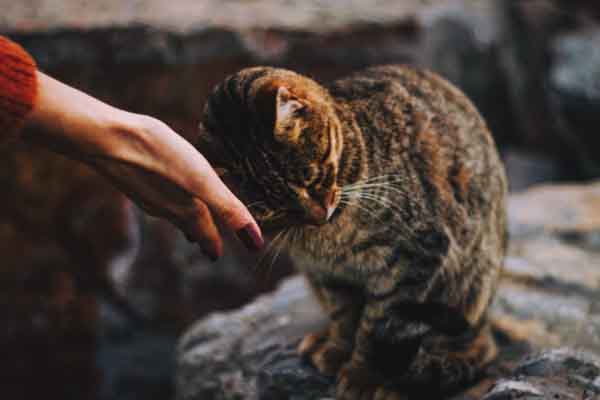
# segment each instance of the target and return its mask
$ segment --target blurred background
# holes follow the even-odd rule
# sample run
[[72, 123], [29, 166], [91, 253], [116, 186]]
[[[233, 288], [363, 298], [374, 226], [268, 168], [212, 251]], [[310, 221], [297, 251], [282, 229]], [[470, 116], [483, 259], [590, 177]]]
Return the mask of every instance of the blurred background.
[[[1, 0], [0, 32], [24, 46], [34, 57], [43, 71], [114, 105], [162, 119], [193, 143], [204, 100], [213, 86], [229, 74], [247, 66], [269, 64], [293, 69], [323, 82], [367, 66], [386, 63], [411, 63], [435, 70], [463, 89], [486, 117], [506, 163], [513, 192], [538, 183], [556, 181], [587, 181], [600, 177], [600, 2], [581, 0], [430, 0], [334, 0], [169, 0]], [[173, 396], [174, 347], [178, 336], [188, 324], [212, 311], [240, 307], [261, 292], [271, 290], [279, 279], [291, 273], [291, 264], [284, 256], [268, 271], [256, 271], [256, 263], [232, 240], [227, 256], [213, 265], [168, 224], [143, 215], [101, 178], [83, 166], [52, 153], [19, 143], [0, 153], [0, 390], [5, 398], [88, 399], [164, 399]]]

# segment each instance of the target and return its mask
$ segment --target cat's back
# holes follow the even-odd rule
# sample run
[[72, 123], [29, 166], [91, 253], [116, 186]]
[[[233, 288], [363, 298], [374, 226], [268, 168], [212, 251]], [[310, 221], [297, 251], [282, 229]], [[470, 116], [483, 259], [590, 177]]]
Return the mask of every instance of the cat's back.
[[404, 197], [396, 191], [388, 192], [389, 200], [411, 215], [418, 216], [411, 219], [411, 226], [426, 225], [432, 230], [450, 231], [458, 244], [466, 245], [483, 231], [490, 231], [485, 236], [493, 242], [494, 253], [501, 257], [506, 240], [505, 206], [507, 187], [505, 172], [494, 142], [485, 122], [467, 96], [446, 80], [433, 72], [400, 65], [370, 68], [334, 82], [328, 88], [338, 103], [348, 111], [345, 115], [351, 116], [365, 141], [368, 152], [369, 177], [389, 175], [401, 176], [401, 183], [395, 187]]
[[[444, 123], [445, 127], [438, 126], [441, 135], [449, 135], [467, 133], [489, 136], [486, 125], [475, 107], [464, 93], [439, 75], [428, 70], [404, 65], [385, 65], [369, 68], [333, 82], [328, 88], [334, 97], [351, 108], [354, 113], [360, 117], [370, 115], [372, 119], [390, 114], [387, 123], [394, 119], [417, 123], [425, 121], [411, 121], [415, 119], [428, 120], [428, 126]], [[409, 126], [405, 133], [409, 134], [416, 130]], [[394, 128], [400, 128], [397, 124]]]
[[415, 169], [424, 181], [430, 181], [439, 196], [451, 201], [477, 197], [485, 203], [495, 199], [481, 199], [482, 195], [486, 197], [491, 196], [500, 201], [506, 194], [506, 178], [495, 144], [485, 122], [473, 104], [463, 92], [445, 79], [430, 71], [403, 65], [387, 65], [369, 68], [333, 82], [328, 88], [333, 97], [346, 108], [356, 121], [373, 154], [371, 164], [377, 169], [383, 165]]

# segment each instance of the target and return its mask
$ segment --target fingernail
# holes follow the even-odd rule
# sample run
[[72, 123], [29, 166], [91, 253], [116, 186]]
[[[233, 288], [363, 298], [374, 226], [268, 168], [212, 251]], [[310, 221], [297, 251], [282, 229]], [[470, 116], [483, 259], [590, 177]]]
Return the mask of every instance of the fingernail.
[[249, 250], [257, 251], [261, 249], [264, 245], [264, 241], [254, 224], [250, 223], [241, 229], [237, 231], [237, 236], [244, 244]]

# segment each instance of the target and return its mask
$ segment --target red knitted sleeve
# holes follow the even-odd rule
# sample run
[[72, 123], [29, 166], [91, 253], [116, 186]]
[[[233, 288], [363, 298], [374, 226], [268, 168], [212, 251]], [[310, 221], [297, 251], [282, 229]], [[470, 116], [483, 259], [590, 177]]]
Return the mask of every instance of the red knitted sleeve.
[[33, 107], [37, 96], [37, 89], [36, 66], [34, 61], [30, 55], [20, 46], [4, 37], [0, 36], [0, 145], [9, 139], [15, 137], [22, 126], [27, 115]]

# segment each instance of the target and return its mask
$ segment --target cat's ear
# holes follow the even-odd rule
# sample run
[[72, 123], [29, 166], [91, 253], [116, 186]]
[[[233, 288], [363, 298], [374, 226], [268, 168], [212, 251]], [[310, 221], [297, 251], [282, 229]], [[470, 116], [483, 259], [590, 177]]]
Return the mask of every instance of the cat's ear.
[[276, 108], [275, 115], [275, 126], [279, 125], [293, 119], [296, 112], [304, 108], [304, 104], [300, 103], [290, 92], [285, 86], [280, 86], [277, 90], [277, 94], [275, 104]]
[[297, 117], [297, 112], [303, 109], [306, 106], [293, 96], [293, 95], [284, 85], [277, 88], [275, 106], [276, 106], [274, 130], [275, 130], [275, 135], [286, 140], [294, 140], [297, 135], [299, 134], [296, 123]]
[[277, 122], [282, 122], [293, 118], [295, 113], [305, 107], [301, 102], [294, 98], [288, 89], [284, 86], [280, 86], [277, 90], [276, 101], [276, 116]]

